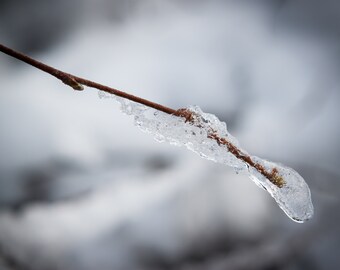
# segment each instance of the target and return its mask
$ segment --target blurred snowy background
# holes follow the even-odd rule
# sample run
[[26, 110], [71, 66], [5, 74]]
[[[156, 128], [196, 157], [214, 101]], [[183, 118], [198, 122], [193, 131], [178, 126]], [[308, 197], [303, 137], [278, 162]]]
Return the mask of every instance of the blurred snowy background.
[[26, 53], [53, 66], [86, 78], [115, 87], [174, 108], [197, 104], [205, 111], [213, 113], [226, 122], [230, 131], [250, 153], [293, 167], [305, 178], [311, 189], [315, 210], [315, 217], [304, 225], [294, 223], [282, 212], [271, 197], [252, 183], [245, 175], [237, 174], [230, 168], [207, 161], [184, 149], [158, 143], [135, 127], [131, 118], [121, 113], [118, 104], [109, 96], [100, 98], [96, 90], [87, 88], [82, 92], [75, 92], [49, 76], [0, 53], [0, 269], [124, 269], [179, 269], [183, 270], [258, 269], [338, 269], [340, 244], [340, 185], [339, 180], [340, 138], [340, 76], [340, 2], [335, 0], [207, 1], [134, 0], [34, 1], [0, 0], [0, 42]]

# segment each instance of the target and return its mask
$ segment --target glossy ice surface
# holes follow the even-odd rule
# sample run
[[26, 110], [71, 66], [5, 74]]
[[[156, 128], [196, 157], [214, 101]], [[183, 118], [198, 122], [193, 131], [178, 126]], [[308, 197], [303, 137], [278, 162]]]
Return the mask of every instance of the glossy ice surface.
[[[310, 191], [308, 186], [302, 177], [294, 170], [285, 166], [250, 155], [245, 151], [239, 147], [237, 140], [228, 132], [226, 124], [222, 122], [214, 115], [205, 113], [197, 106], [191, 106], [186, 109], [193, 113], [195, 117], [194, 121], [188, 121], [186, 122], [184, 118], [171, 115], [149, 108], [145, 106], [117, 98], [121, 104], [121, 108], [124, 113], [134, 116], [135, 124], [144, 131], [152, 134], [158, 142], [168, 142], [177, 146], [185, 146], [192, 151], [207, 159], [233, 167], [238, 171], [242, 171], [248, 174], [251, 179], [260, 187], [268, 191], [285, 213], [293, 220], [297, 222], [303, 222], [309, 219], [313, 216], [313, 208]], [[220, 145], [213, 139], [207, 137], [212, 131], [233, 144], [256, 163], [260, 164], [266, 171], [270, 172], [274, 167], [278, 171], [278, 175], [284, 179], [284, 184], [281, 188], [274, 184], [265, 176], [244, 161], [237, 158], [231, 153], [225, 145]]]

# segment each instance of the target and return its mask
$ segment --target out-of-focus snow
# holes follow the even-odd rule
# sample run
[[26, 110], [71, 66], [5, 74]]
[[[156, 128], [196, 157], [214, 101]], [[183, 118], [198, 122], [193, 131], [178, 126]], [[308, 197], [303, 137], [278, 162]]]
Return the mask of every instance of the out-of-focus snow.
[[[29, 203], [17, 214], [3, 209], [0, 214], [0, 242], [22, 261], [44, 270], [52, 265], [61, 269], [142, 269], [139, 258], [150, 256], [145, 251], [169, 261], [176, 261], [195, 250], [222, 242], [230, 245], [259, 239], [271, 232], [282, 235], [281, 226], [286, 226], [285, 231], [294, 230], [295, 226], [285, 223], [285, 218], [266, 194], [239, 175], [217, 164], [207, 162], [178, 148], [156, 143], [150, 136], [143, 134], [134, 127], [131, 119], [121, 114], [112, 98], [100, 98], [97, 91], [87, 88], [82, 92], [76, 92], [54, 79], [24, 64], [14, 63], [5, 56], [0, 54], [1, 87], [0, 96], [0, 173], [0, 200], [4, 206], [24, 201], [37, 182], [25, 178], [25, 173], [34, 170], [51, 175], [48, 197], [58, 201], [49, 204], [41, 202]], [[332, 50], [322, 41], [273, 27], [272, 13], [263, 6], [230, 2], [199, 3], [195, 8], [170, 1], [148, 1], [147, 7], [141, 5], [122, 22], [113, 25], [108, 22], [95, 23], [84, 13], [84, 19], [65, 41], [47, 52], [34, 56], [40, 60], [71, 73], [112, 86], [174, 108], [195, 104], [216, 115], [228, 124], [228, 128], [248, 151], [269, 159], [281, 161], [295, 168], [298, 164], [307, 164], [316, 168], [320, 166], [334, 172], [338, 171], [340, 124], [334, 117], [339, 114], [339, 91]], [[321, 217], [317, 215], [311, 222], [318, 222]]]
[[[220, 167], [206, 166], [204, 160], [196, 160], [183, 156], [178, 162], [176, 166], [162, 172], [144, 175], [142, 182], [139, 176], [122, 176], [119, 182], [106, 184], [87, 196], [71, 202], [63, 202], [53, 205], [34, 205], [18, 217], [6, 211], [2, 213], [0, 221], [1, 227], [0, 239], [10, 251], [19, 254], [19, 260], [30, 261], [31, 254], [27, 250], [39, 250], [39, 264], [46, 267], [51, 263], [55, 263], [63, 269], [69, 269], [75, 257], [79, 262], [82, 269], [92, 269], [104, 256], [108, 256], [104, 261], [116, 259], [115, 264], [122, 263], [122, 267], [130, 268], [136, 258], [125, 259], [140, 245], [146, 250], [157, 248], [159, 252], [177, 257], [187, 250], [193, 242], [200, 243], [204, 238], [217, 237], [216, 233], [224, 227], [231, 230], [240, 238], [252, 237], [262, 230], [261, 226], [257, 223], [258, 219], [266, 219], [266, 213], [269, 209], [260, 193], [256, 193], [256, 187], [248, 186], [243, 179], [232, 179], [233, 172], [227, 171]], [[243, 196], [228, 195], [225, 199], [221, 200], [230, 189], [237, 190], [247, 189]], [[255, 203], [258, 208], [256, 212], [246, 205]], [[222, 210], [223, 216], [219, 211], [211, 210], [216, 206]], [[251, 198], [246, 204], [244, 196]], [[206, 230], [206, 228], [214, 228], [214, 230]], [[247, 224], [254, 224], [250, 228]], [[109, 248], [105, 252], [104, 247]], [[236, 213], [235, 217], [229, 218]]]

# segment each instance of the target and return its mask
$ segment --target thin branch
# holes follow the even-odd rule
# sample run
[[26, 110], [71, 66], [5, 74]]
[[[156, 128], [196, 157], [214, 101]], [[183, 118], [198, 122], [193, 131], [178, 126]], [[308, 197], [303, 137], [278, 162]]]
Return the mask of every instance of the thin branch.
[[[114, 88], [109, 87], [62, 71], [38, 61], [12, 49], [0, 44], [0, 51], [6, 54], [24, 62], [53, 76], [60, 80], [65, 84], [71, 87], [75, 90], [81, 91], [84, 89], [83, 85], [93, 88], [133, 101], [166, 113], [180, 117], [184, 117], [188, 121], [194, 124], [193, 120], [194, 116], [193, 113], [186, 109], [182, 109], [176, 110], [151, 101], [132, 95]], [[224, 138], [219, 136], [213, 129], [208, 134], [208, 138], [215, 140], [219, 145], [223, 145], [236, 157], [255, 169], [275, 185], [280, 188], [284, 186], [285, 182], [283, 178], [278, 174], [278, 170], [275, 168], [268, 172], [262, 165], [253, 161], [250, 156], [244, 153], [233, 144]]]
[[62, 71], [38, 61], [12, 49], [0, 44], [0, 51], [15, 58], [35, 67], [55, 77], [60, 80], [65, 84], [71, 87], [75, 90], [80, 91], [84, 89], [83, 85], [103, 91], [144, 105], [166, 113], [171, 114], [175, 114], [176, 110], [170, 108], [150, 101], [127, 93], [114, 88], [109, 87], [86, 79], [79, 77], [73, 75]]

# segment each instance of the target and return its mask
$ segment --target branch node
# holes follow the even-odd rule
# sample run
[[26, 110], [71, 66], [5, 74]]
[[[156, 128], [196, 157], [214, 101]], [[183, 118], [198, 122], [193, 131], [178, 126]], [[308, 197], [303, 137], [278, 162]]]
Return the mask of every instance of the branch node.
[[52, 70], [51, 75], [52, 75], [59, 79], [65, 84], [71, 87], [75, 90], [80, 91], [84, 90], [84, 89], [83, 85], [78, 82], [72, 75], [58, 70]]
[[77, 91], [81, 91], [84, 90], [84, 89], [83, 85], [79, 83], [73, 78], [69, 76], [64, 76], [66, 77], [62, 77], [61, 79], [63, 83], [71, 87], [75, 90]]
[[185, 118], [185, 122], [189, 122], [189, 123], [193, 122], [194, 119], [193, 114], [192, 112], [185, 108], [181, 108], [177, 110], [176, 111], [176, 112], [172, 114], [176, 116]]

